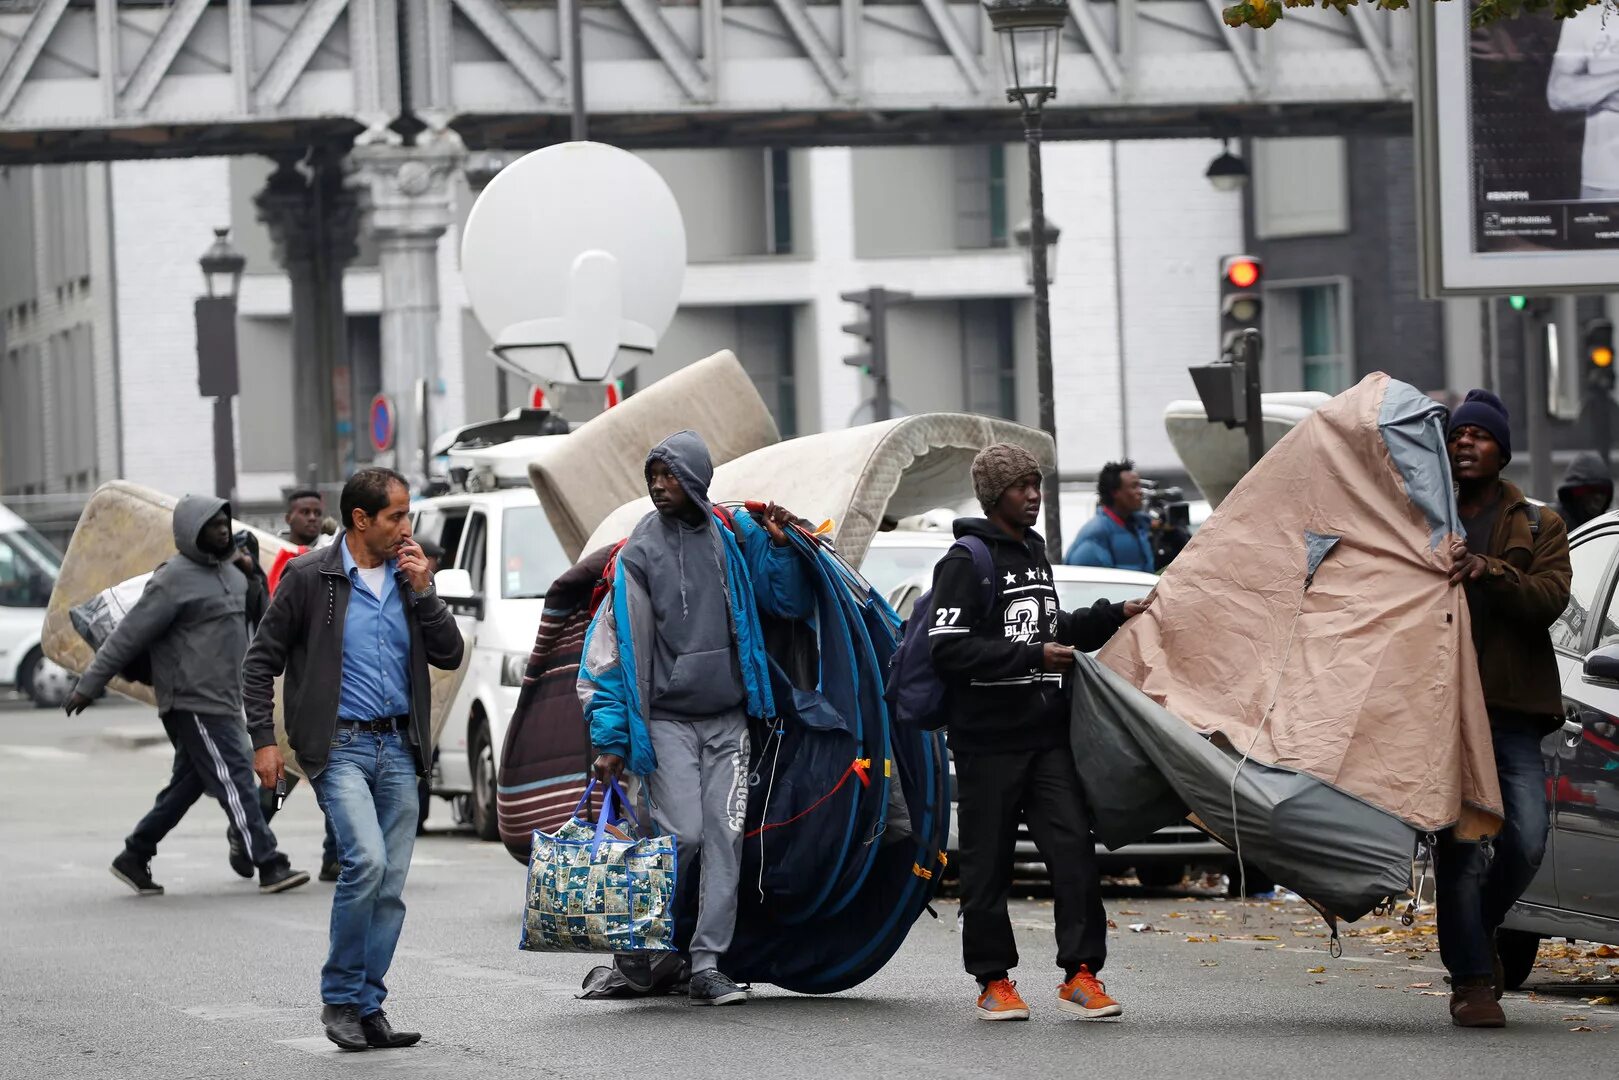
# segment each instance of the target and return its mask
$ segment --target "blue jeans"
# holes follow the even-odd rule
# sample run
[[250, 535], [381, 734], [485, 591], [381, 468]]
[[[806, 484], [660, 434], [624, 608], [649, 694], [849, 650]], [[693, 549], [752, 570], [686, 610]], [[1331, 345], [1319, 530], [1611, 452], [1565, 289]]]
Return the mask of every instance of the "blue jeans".
[[324, 1005], [357, 1004], [363, 1017], [379, 1012], [387, 992], [384, 982], [402, 929], [406, 907], [401, 897], [412, 854], [419, 815], [415, 756], [400, 732], [375, 733], [339, 726], [332, 742], [326, 767], [311, 783], [337, 841], [341, 873], [335, 890], [330, 924], [329, 955], [321, 976], [321, 994]]
[[1502, 728], [1493, 730], [1494, 751], [1504, 806], [1504, 822], [1501, 832], [1493, 841], [1493, 859], [1481, 843], [1457, 840], [1449, 829], [1439, 836], [1435, 860], [1438, 935], [1442, 960], [1453, 979], [1492, 977], [1492, 941], [1506, 914], [1531, 883], [1544, 857], [1550, 821], [1540, 735], [1523, 728]]

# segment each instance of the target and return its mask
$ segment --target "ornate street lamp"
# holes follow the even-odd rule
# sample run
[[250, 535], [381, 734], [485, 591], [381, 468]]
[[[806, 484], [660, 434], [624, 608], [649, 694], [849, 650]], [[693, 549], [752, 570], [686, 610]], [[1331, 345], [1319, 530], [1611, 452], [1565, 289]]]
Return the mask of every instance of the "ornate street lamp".
[[199, 260], [205, 282], [208, 297], [216, 299], [228, 299], [235, 302], [247, 259], [229, 243], [229, 228], [214, 228], [215, 241]]
[[[985, 0], [984, 7], [999, 42], [1009, 101], [1021, 106], [1028, 154], [1030, 220], [1028, 226], [1029, 275], [1035, 298], [1036, 362], [1040, 424], [1055, 442], [1057, 438], [1050, 333], [1048, 243], [1055, 240], [1055, 230], [1049, 227], [1044, 217], [1041, 154], [1044, 103], [1056, 96], [1060, 37], [1069, 15], [1067, 0]], [[1060, 559], [1062, 550], [1058, 472], [1055, 462], [1044, 478], [1043, 502], [1047, 545]]]

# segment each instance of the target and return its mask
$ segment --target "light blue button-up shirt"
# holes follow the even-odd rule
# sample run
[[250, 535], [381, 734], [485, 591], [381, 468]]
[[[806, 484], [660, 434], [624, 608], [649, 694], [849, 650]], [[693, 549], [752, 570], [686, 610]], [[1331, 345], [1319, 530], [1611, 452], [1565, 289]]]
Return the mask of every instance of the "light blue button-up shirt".
[[393, 560], [387, 561], [381, 596], [375, 596], [364, 582], [343, 536], [339, 536], [344, 571], [352, 586], [343, 633], [343, 659], [338, 710], [339, 719], [366, 721], [408, 714], [410, 699], [409, 665], [410, 639], [403, 601], [394, 578], [398, 568]]

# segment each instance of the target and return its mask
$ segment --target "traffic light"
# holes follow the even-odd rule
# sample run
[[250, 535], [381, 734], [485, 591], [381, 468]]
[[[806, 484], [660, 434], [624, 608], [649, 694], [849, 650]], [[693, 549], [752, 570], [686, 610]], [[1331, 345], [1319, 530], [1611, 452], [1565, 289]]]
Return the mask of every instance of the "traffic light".
[[1587, 363], [1588, 377], [1593, 388], [1610, 393], [1614, 390], [1616, 375], [1614, 368], [1615, 356], [1613, 323], [1608, 319], [1600, 318], [1587, 322], [1584, 332], [1584, 353]]
[[1236, 350], [1245, 330], [1262, 330], [1263, 302], [1260, 286], [1263, 270], [1262, 260], [1249, 255], [1225, 256], [1221, 261], [1220, 306], [1220, 346], [1222, 359], [1232, 357]]
[[861, 306], [861, 316], [855, 322], [844, 324], [842, 330], [859, 338], [864, 346], [861, 351], [844, 358], [844, 363], [859, 369], [874, 380], [873, 413], [876, 420], [887, 420], [890, 410], [887, 340], [887, 310], [889, 306], [911, 300], [911, 294], [879, 287], [839, 295], [843, 300]]
[[1510, 295], [1508, 299], [1509, 306], [1516, 312], [1520, 312], [1524, 311], [1527, 305], [1527, 297], [1522, 295]]

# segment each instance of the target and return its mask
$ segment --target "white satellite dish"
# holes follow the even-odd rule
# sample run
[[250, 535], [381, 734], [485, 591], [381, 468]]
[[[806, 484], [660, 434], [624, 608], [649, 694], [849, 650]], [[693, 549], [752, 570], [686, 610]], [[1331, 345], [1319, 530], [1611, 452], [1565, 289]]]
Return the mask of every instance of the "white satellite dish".
[[498, 173], [473, 205], [462, 242], [462, 274], [472, 310], [493, 342], [491, 353], [497, 363], [530, 382], [601, 382], [627, 370], [652, 353], [678, 307], [686, 262], [684, 223], [670, 188], [653, 168], [631, 153], [600, 143], [571, 141], [529, 153]]

